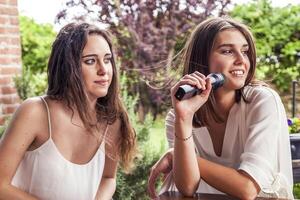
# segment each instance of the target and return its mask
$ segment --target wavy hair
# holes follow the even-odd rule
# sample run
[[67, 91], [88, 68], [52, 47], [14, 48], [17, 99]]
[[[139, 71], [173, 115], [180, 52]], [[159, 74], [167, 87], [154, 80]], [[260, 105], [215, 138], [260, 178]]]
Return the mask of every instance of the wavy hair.
[[[118, 147], [117, 153], [125, 170], [128, 170], [132, 163], [136, 149], [136, 134], [132, 126], [129, 121], [129, 117], [120, 97], [119, 81], [111, 37], [110, 33], [95, 26], [88, 23], [70, 23], [62, 28], [58, 34], [53, 44], [48, 64], [48, 87], [47, 94], [52, 99], [63, 101], [72, 112], [72, 118], [74, 114], [74, 110], [78, 111], [79, 116], [82, 121], [85, 128], [90, 131], [97, 129], [97, 125], [106, 120], [107, 124], [113, 124], [118, 118], [121, 123], [119, 144], [114, 144], [114, 147]], [[97, 122], [96, 124], [92, 124], [91, 108], [89, 108], [88, 101], [83, 79], [81, 66], [82, 58], [82, 53], [87, 41], [88, 35], [101, 35], [107, 42], [112, 54], [112, 58], [111, 60], [113, 71], [112, 81], [106, 96], [98, 98], [95, 107]]]

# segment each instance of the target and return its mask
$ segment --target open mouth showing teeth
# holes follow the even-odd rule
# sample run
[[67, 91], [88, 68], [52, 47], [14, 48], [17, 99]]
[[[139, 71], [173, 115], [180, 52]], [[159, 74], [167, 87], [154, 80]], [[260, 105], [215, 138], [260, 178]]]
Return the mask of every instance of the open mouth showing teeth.
[[244, 75], [244, 71], [242, 70], [234, 70], [229, 72], [231, 73], [231, 74], [236, 76], [240, 76]]

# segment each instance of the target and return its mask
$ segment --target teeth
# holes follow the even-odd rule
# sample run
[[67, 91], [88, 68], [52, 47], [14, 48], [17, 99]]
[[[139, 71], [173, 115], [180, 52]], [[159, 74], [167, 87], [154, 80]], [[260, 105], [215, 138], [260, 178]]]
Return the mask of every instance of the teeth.
[[241, 70], [236, 70], [229, 72], [234, 75], [242, 75], [245, 73]]

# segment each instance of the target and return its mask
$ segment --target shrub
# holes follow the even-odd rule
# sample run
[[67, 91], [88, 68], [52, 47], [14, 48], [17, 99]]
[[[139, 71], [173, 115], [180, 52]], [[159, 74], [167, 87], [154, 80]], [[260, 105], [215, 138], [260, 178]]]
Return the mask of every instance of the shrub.
[[28, 97], [39, 96], [45, 94], [46, 89], [47, 85], [47, 74], [46, 72], [42, 72], [33, 74], [30, 68], [26, 69], [24, 66], [22, 70], [22, 75], [16, 76], [14, 79], [15, 84], [17, 89], [17, 91], [21, 99], [24, 100], [28, 98]]
[[[136, 166], [131, 174], [126, 174], [122, 171], [118, 169], [117, 178], [117, 188], [113, 198], [115, 200], [124, 200], [139, 199], [144, 200], [149, 199], [146, 192], [148, 175], [149, 175], [150, 169], [153, 165], [159, 158], [165, 146], [161, 140], [160, 148], [158, 145], [154, 149], [150, 142], [149, 144], [150, 129], [153, 125], [153, 117], [148, 114], [144, 122], [140, 122], [137, 115], [135, 111], [136, 103], [137, 105], [138, 96], [134, 97], [128, 95], [126, 88], [121, 88], [123, 100], [128, 111], [129, 117], [136, 131], [138, 140], [138, 144], [139, 154], [135, 161]], [[126, 87], [124, 82], [128, 81], [124, 73], [121, 77], [121, 86]]]
[[299, 117], [295, 117], [293, 118], [289, 118], [288, 120], [289, 132], [292, 133], [300, 133], [300, 119]]

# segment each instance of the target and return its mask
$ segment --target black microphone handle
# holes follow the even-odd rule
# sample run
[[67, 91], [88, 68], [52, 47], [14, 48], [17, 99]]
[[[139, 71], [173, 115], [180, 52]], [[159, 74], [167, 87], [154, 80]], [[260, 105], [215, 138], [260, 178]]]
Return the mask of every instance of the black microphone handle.
[[[187, 99], [196, 95], [197, 94], [201, 94], [203, 90], [197, 88], [193, 86], [186, 84], [185, 85], [181, 85], [178, 89], [175, 94], [175, 96], [180, 102], [180, 100]], [[216, 74], [214, 73], [207, 76], [211, 79], [213, 89], [217, 89], [219, 87], [223, 85], [225, 79], [223, 74]]]

